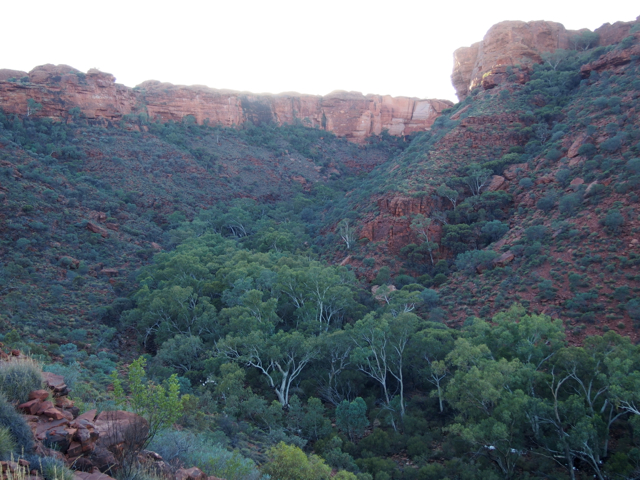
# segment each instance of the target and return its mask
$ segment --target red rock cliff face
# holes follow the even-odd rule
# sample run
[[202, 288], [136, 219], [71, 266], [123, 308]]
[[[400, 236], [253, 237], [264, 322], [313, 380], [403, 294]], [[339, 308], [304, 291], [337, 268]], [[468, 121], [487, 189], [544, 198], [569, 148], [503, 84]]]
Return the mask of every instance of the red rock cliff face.
[[575, 32], [567, 31], [561, 23], [542, 21], [527, 22], [517, 21], [509, 21], [499, 23], [491, 27], [482, 41], [475, 44], [470, 47], [464, 47], [454, 51], [454, 67], [452, 79], [457, 95], [460, 100], [464, 99], [469, 91], [480, 84], [484, 74], [499, 66], [541, 62], [541, 54], [545, 52], [552, 52], [559, 48], [568, 49], [571, 35]]
[[[92, 69], [85, 75], [67, 65], [46, 65], [33, 70], [28, 74], [29, 82], [23, 83], [0, 81], [0, 107], [6, 113], [25, 115], [28, 113], [28, 100], [32, 99], [36, 102], [42, 104], [42, 108], [34, 115], [50, 117], [56, 119], [65, 119], [69, 117], [69, 110], [77, 106], [88, 119], [104, 118], [108, 120], [118, 120], [125, 114], [131, 113], [136, 104], [136, 95], [131, 89], [115, 83], [115, 79], [112, 75]], [[0, 79], [4, 76], [0, 69]]]
[[[399, 195], [378, 199], [379, 214], [365, 223], [359, 234], [359, 238], [366, 238], [373, 242], [384, 242], [388, 252], [394, 255], [399, 255], [402, 248], [410, 243], [420, 243], [415, 233], [410, 227], [413, 217], [419, 213], [429, 217], [434, 209], [442, 208], [440, 200], [429, 196], [416, 198]], [[434, 241], [439, 242], [443, 228], [435, 223], [428, 229]]]
[[[505, 21], [491, 27], [482, 41], [455, 51], [453, 72], [451, 78], [458, 97], [462, 101], [472, 89], [481, 84], [484, 76], [498, 68], [520, 64], [541, 63], [541, 54], [559, 49], [571, 49], [571, 39], [581, 31], [568, 30], [560, 23], [545, 21], [524, 22], [520, 21]], [[633, 22], [617, 22], [612, 25], [608, 23], [595, 30], [599, 35], [599, 45], [605, 46], [617, 43], [630, 34], [631, 28], [640, 18]]]
[[[372, 95], [338, 91], [325, 96], [303, 95], [292, 93], [273, 95], [262, 95], [226, 90], [218, 90], [203, 86], [180, 86], [154, 81], [147, 81], [133, 89], [115, 83], [115, 79], [112, 75], [94, 70], [84, 74], [66, 65], [44, 65], [28, 73], [11, 70], [0, 70], [0, 106], [5, 112], [24, 115], [28, 113], [28, 100], [32, 99], [43, 106], [35, 115], [64, 120], [69, 117], [69, 110], [77, 107], [89, 119], [115, 121], [130, 113], [147, 113], [152, 120], [178, 121], [191, 114], [200, 125], [205, 121], [226, 126], [240, 125], [247, 121], [258, 124], [273, 121], [280, 124], [300, 121], [304, 124], [325, 129], [356, 142], [362, 142], [368, 136], [387, 130], [393, 135], [404, 135], [429, 129], [442, 110], [453, 105], [448, 101]], [[29, 82], [8, 81], [10, 77], [19, 78], [29, 76]]]

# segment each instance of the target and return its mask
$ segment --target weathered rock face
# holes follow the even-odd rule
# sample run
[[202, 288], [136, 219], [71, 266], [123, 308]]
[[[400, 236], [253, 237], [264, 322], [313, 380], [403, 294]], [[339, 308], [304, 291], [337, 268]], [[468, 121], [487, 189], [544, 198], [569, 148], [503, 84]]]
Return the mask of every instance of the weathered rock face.
[[[514, 21], [505, 21], [491, 27], [482, 41], [467, 47], [460, 48], [454, 52], [454, 66], [451, 78], [458, 97], [462, 101], [474, 87], [482, 84], [484, 88], [491, 88], [502, 81], [507, 67], [542, 62], [542, 53], [571, 48], [571, 41], [574, 36], [579, 35], [581, 31], [566, 30], [562, 24], [548, 21], [534, 21], [530, 22]], [[640, 21], [639, 16], [635, 22], [619, 22], [603, 25], [594, 31], [599, 35], [598, 45], [605, 46], [615, 44], [628, 36], [633, 25]], [[514, 69], [511, 74], [518, 76], [516, 81], [523, 83], [528, 79], [526, 69]]]
[[[0, 70], [0, 107], [7, 113], [24, 115], [29, 114], [63, 120], [69, 119], [71, 109], [77, 108], [90, 120], [120, 121], [124, 115], [141, 113], [153, 120], [168, 121], [180, 121], [187, 116], [192, 116], [199, 125], [205, 122], [227, 126], [240, 125], [248, 121], [257, 124], [268, 122], [283, 124], [299, 121], [306, 125], [325, 129], [359, 143], [369, 136], [387, 130], [393, 135], [404, 135], [429, 129], [442, 110], [451, 106], [451, 102], [444, 100], [423, 100], [415, 98], [368, 95], [352, 92], [337, 91], [325, 96], [305, 95], [286, 93], [275, 95], [258, 95], [249, 93], [214, 89], [204, 86], [179, 86], [149, 80], [132, 89], [115, 83], [114, 76], [93, 69], [84, 74], [67, 65], [43, 65], [28, 73], [29, 82], [9, 82], [8, 78], [23, 78], [27, 73], [10, 70]], [[42, 108], [35, 112], [29, 111], [29, 98], [41, 104]]]
[[[29, 83], [21, 83], [0, 81], [0, 107], [6, 113], [23, 115], [30, 114], [58, 119], [67, 119], [70, 115], [69, 111], [77, 106], [88, 119], [118, 120], [125, 114], [130, 114], [136, 103], [136, 97], [133, 90], [115, 83], [115, 78], [111, 75], [92, 69], [85, 75], [70, 67], [63, 65], [46, 65], [36, 68], [29, 73]], [[42, 108], [35, 112], [29, 112], [28, 107], [29, 98], [41, 104]]]
[[16, 70], [8, 69], [0, 69], [0, 81], [5, 81], [11, 78], [16, 79], [20, 79], [26, 76], [28, 76], [28, 73], [26, 72]]
[[[412, 217], [419, 214], [429, 217], [433, 210], [441, 208], [441, 202], [430, 196], [417, 198], [402, 196], [393, 197], [386, 197], [378, 200], [379, 215], [365, 223], [359, 234], [359, 238], [365, 238], [373, 242], [384, 242], [390, 252], [397, 255], [403, 247], [410, 243], [418, 243], [417, 234], [411, 228]], [[433, 237], [434, 241], [439, 241], [443, 229], [434, 222], [429, 228], [429, 232]]]
[[565, 49], [569, 47], [569, 42], [571, 35], [577, 32], [567, 31], [561, 23], [542, 21], [525, 22], [519, 21], [505, 21], [491, 27], [482, 41], [471, 46], [458, 49], [454, 53], [454, 68], [452, 76], [452, 81], [460, 100], [464, 99], [469, 91], [481, 83], [484, 74], [499, 66], [511, 66], [516, 64], [541, 62], [541, 53], [554, 51], [559, 48]]
[[[614, 50], [604, 55], [595, 61], [591, 63], [582, 66], [580, 71], [582, 78], [588, 78], [593, 70], [599, 73], [605, 70], [609, 70], [624, 66], [630, 63], [634, 57], [640, 56], [640, 45], [637, 43], [629, 48], [618, 50]], [[636, 42], [640, 41], [640, 33], [635, 33], [633, 36]]]
[[599, 34], [599, 46], [606, 46], [618, 43], [631, 34], [630, 31], [633, 26], [640, 21], [640, 16], [638, 16], [634, 22], [623, 22], [619, 21], [612, 24], [606, 23], [594, 31]]

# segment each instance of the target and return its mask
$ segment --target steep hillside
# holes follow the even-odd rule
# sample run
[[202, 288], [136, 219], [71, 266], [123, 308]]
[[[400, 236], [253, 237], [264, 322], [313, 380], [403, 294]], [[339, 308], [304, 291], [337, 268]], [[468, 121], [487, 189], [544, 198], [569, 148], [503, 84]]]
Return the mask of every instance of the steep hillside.
[[[638, 166], [640, 131], [639, 34], [636, 27], [621, 43], [582, 51], [561, 50], [553, 54], [541, 52], [544, 63], [528, 65], [526, 82], [520, 75], [523, 67], [501, 65], [484, 74], [484, 81], [461, 102], [438, 118], [430, 132], [419, 135], [397, 159], [376, 168], [357, 192], [362, 215], [360, 231], [362, 250], [351, 255], [355, 266], [366, 257], [376, 258], [376, 268], [392, 264], [392, 272], [412, 275], [426, 286], [439, 285], [448, 274], [451, 281], [439, 291], [444, 297], [445, 318], [454, 323], [473, 315], [490, 316], [516, 300], [535, 311], [558, 316], [574, 326], [569, 332], [579, 339], [598, 330], [613, 329], [637, 338], [635, 301], [640, 287], [635, 271], [640, 260], [638, 248]], [[367, 275], [372, 281], [376, 275], [375, 269]], [[487, 80], [498, 76], [500, 81]]]
[[[80, 113], [67, 123], [56, 123], [44, 118], [0, 116], [0, 218], [2, 271], [0, 292], [3, 306], [0, 318], [5, 330], [19, 328], [29, 340], [44, 346], [51, 342], [64, 343], [69, 329], [81, 329], [78, 340], [103, 346], [116, 330], [104, 336], [104, 321], [111, 329], [123, 308], [131, 303], [125, 298], [133, 287], [137, 268], [149, 261], [156, 252], [173, 247], [178, 240], [173, 232], [177, 226], [200, 215], [219, 214], [218, 228], [231, 232], [228, 226], [248, 216], [277, 224], [288, 221], [314, 199], [329, 198], [348, 187], [352, 179], [367, 172], [405, 145], [394, 137], [366, 146], [357, 146], [321, 130], [295, 126], [281, 128], [268, 125], [240, 130], [183, 123], [151, 124], [138, 121], [111, 126], [91, 126]], [[300, 245], [309, 238], [304, 225], [289, 223]], [[270, 212], [274, 205], [286, 205], [284, 212]]]

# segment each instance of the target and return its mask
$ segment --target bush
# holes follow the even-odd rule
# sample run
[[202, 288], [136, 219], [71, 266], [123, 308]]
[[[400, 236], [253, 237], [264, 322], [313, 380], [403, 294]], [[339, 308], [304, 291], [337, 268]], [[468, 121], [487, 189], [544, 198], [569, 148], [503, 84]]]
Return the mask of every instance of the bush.
[[10, 431], [7, 427], [0, 427], [0, 460], [10, 460], [16, 450], [16, 443]]
[[433, 279], [433, 285], [437, 287], [438, 286], [440, 286], [448, 281], [448, 279], [446, 275], [442, 273], [438, 273]]
[[473, 250], [458, 254], [455, 263], [458, 270], [470, 273], [474, 272], [479, 266], [487, 266], [491, 261], [497, 257], [497, 253], [491, 250]]
[[21, 250], [23, 250], [30, 245], [31, 242], [28, 239], [24, 238], [19, 238], [16, 242], [16, 247]]
[[568, 169], [564, 168], [558, 171], [555, 176], [556, 180], [560, 184], [565, 188], [568, 184], [570, 179], [571, 173], [572, 172]]
[[390, 278], [390, 268], [387, 266], [383, 266], [385, 267], [380, 268], [376, 277], [373, 282], [374, 284], [381, 285], [388, 283], [388, 282]]
[[604, 225], [609, 231], [613, 233], [617, 233], [622, 225], [624, 224], [624, 218], [618, 209], [613, 209], [609, 211], [604, 220]]
[[531, 178], [525, 177], [526, 178], [522, 178], [519, 182], [519, 186], [524, 189], [529, 189], [533, 187], [534, 183]]
[[366, 414], [367, 410], [367, 405], [361, 397], [357, 397], [354, 401], [350, 402], [345, 399], [337, 406], [335, 411], [337, 427], [349, 436], [352, 441], [363, 434], [365, 429], [369, 424]]
[[556, 200], [555, 195], [549, 194], [537, 201], [536, 207], [540, 210], [544, 211], [546, 213], [550, 212], [555, 206]]
[[35, 461], [31, 460], [31, 468], [36, 469], [41, 476], [46, 480], [74, 480], [74, 473], [68, 468], [66, 466], [62, 460], [52, 457], [40, 457]]
[[438, 292], [429, 288], [425, 288], [421, 293], [421, 298], [425, 305], [430, 308], [434, 308], [439, 304], [440, 300]]
[[640, 158], [632, 158], [626, 163], [626, 167], [628, 171], [634, 174], [640, 174]]
[[625, 308], [628, 314], [632, 320], [636, 321], [640, 321], [640, 299], [636, 298], [631, 300], [626, 303]]
[[9, 401], [17, 404], [22, 403], [28, 400], [28, 395], [31, 391], [41, 389], [42, 387], [42, 370], [38, 363], [29, 358], [4, 362], [0, 362], [0, 391]]
[[262, 468], [263, 472], [275, 479], [282, 480], [327, 480], [330, 478], [331, 468], [327, 466], [321, 458], [313, 454], [308, 458], [300, 448], [280, 442], [279, 444], [271, 448], [267, 453], [269, 460]]
[[525, 235], [530, 242], [541, 241], [547, 234], [547, 228], [543, 225], [537, 225], [529, 227], [525, 230]]
[[573, 215], [578, 206], [580, 205], [581, 199], [579, 195], [574, 193], [563, 196], [560, 200], [559, 205], [560, 212], [566, 215]]
[[615, 137], [605, 140], [600, 146], [601, 149], [607, 152], [611, 153], [616, 151], [621, 148], [622, 143], [621, 139], [619, 136], [615, 136]]
[[253, 461], [244, 457], [236, 452], [230, 452], [222, 446], [201, 438], [188, 431], [165, 430], [156, 435], [149, 446], [151, 450], [160, 454], [166, 462], [176, 466], [183, 465], [196, 466], [208, 475], [233, 480], [257, 480], [262, 476]]
[[487, 238], [490, 243], [496, 241], [502, 237], [509, 229], [508, 225], [498, 220], [494, 220], [484, 224], [481, 230], [482, 232]]
[[4, 395], [0, 394], [0, 427], [4, 427], [10, 432], [11, 436], [15, 442], [18, 453], [27, 453], [31, 452], [34, 446], [32, 433], [30, 428], [21, 414], [17, 412], [13, 406], [9, 402]]
[[593, 144], [589, 143], [585, 143], [579, 147], [578, 154], [590, 158], [596, 153], [596, 148]]

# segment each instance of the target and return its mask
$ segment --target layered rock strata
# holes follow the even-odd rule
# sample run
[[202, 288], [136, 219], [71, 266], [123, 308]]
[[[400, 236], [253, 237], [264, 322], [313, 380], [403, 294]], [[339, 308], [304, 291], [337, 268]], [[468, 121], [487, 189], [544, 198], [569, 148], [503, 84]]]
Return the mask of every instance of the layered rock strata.
[[[91, 120], [119, 121], [127, 115], [144, 114], [154, 121], [179, 121], [191, 115], [198, 124], [207, 123], [232, 127], [248, 122], [256, 124], [274, 122], [281, 125], [299, 122], [308, 126], [321, 128], [356, 142], [361, 142], [370, 135], [379, 135], [386, 129], [390, 134], [400, 136], [429, 129], [442, 110], [453, 105], [450, 101], [376, 95], [365, 95], [355, 92], [336, 91], [324, 96], [285, 93], [276, 95], [251, 93], [214, 89], [204, 86], [180, 86], [154, 81], [146, 81], [132, 89], [116, 83], [115, 76], [93, 69], [85, 74], [67, 65], [43, 65], [28, 73], [11, 70], [0, 70], [0, 107], [5, 113], [48, 117], [58, 120], [66, 120], [73, 115], [81, 114]], [[33, 109], [34, 103], [42, 105]]]
[[[454, 53], [454, 65], [451, 79], [459, 99], [463, 100], [472, 89], [482, 84], [486, 89], [495, 86], [495, 78], [487, 80], [487, 76], [504, 74], [507, 67], [522, 65], [524, 69], [514, 69], [510, 73], [518, 76], [517, 82], [525, 83], [527, 74], [527, 65], [533, 63], [542, 63], [542, 54], [561, 49], [569, 49], [573, 47], [572, 40], [587, 30], [574, 31], [565, 29], [562, 24], [548, 21], [534, 21], [530, 22], [514, 21], [505, 21], [492, 26], [482, 40], [470, 46], [457, 49]], [[629, 35], [634, 24], [640, 21], [640, 17], [634, 22], [617, 22], [613, 24], [608, 23], [595, 30], [598, 35], [598, 45], [607, 46], [617, 43]]]

